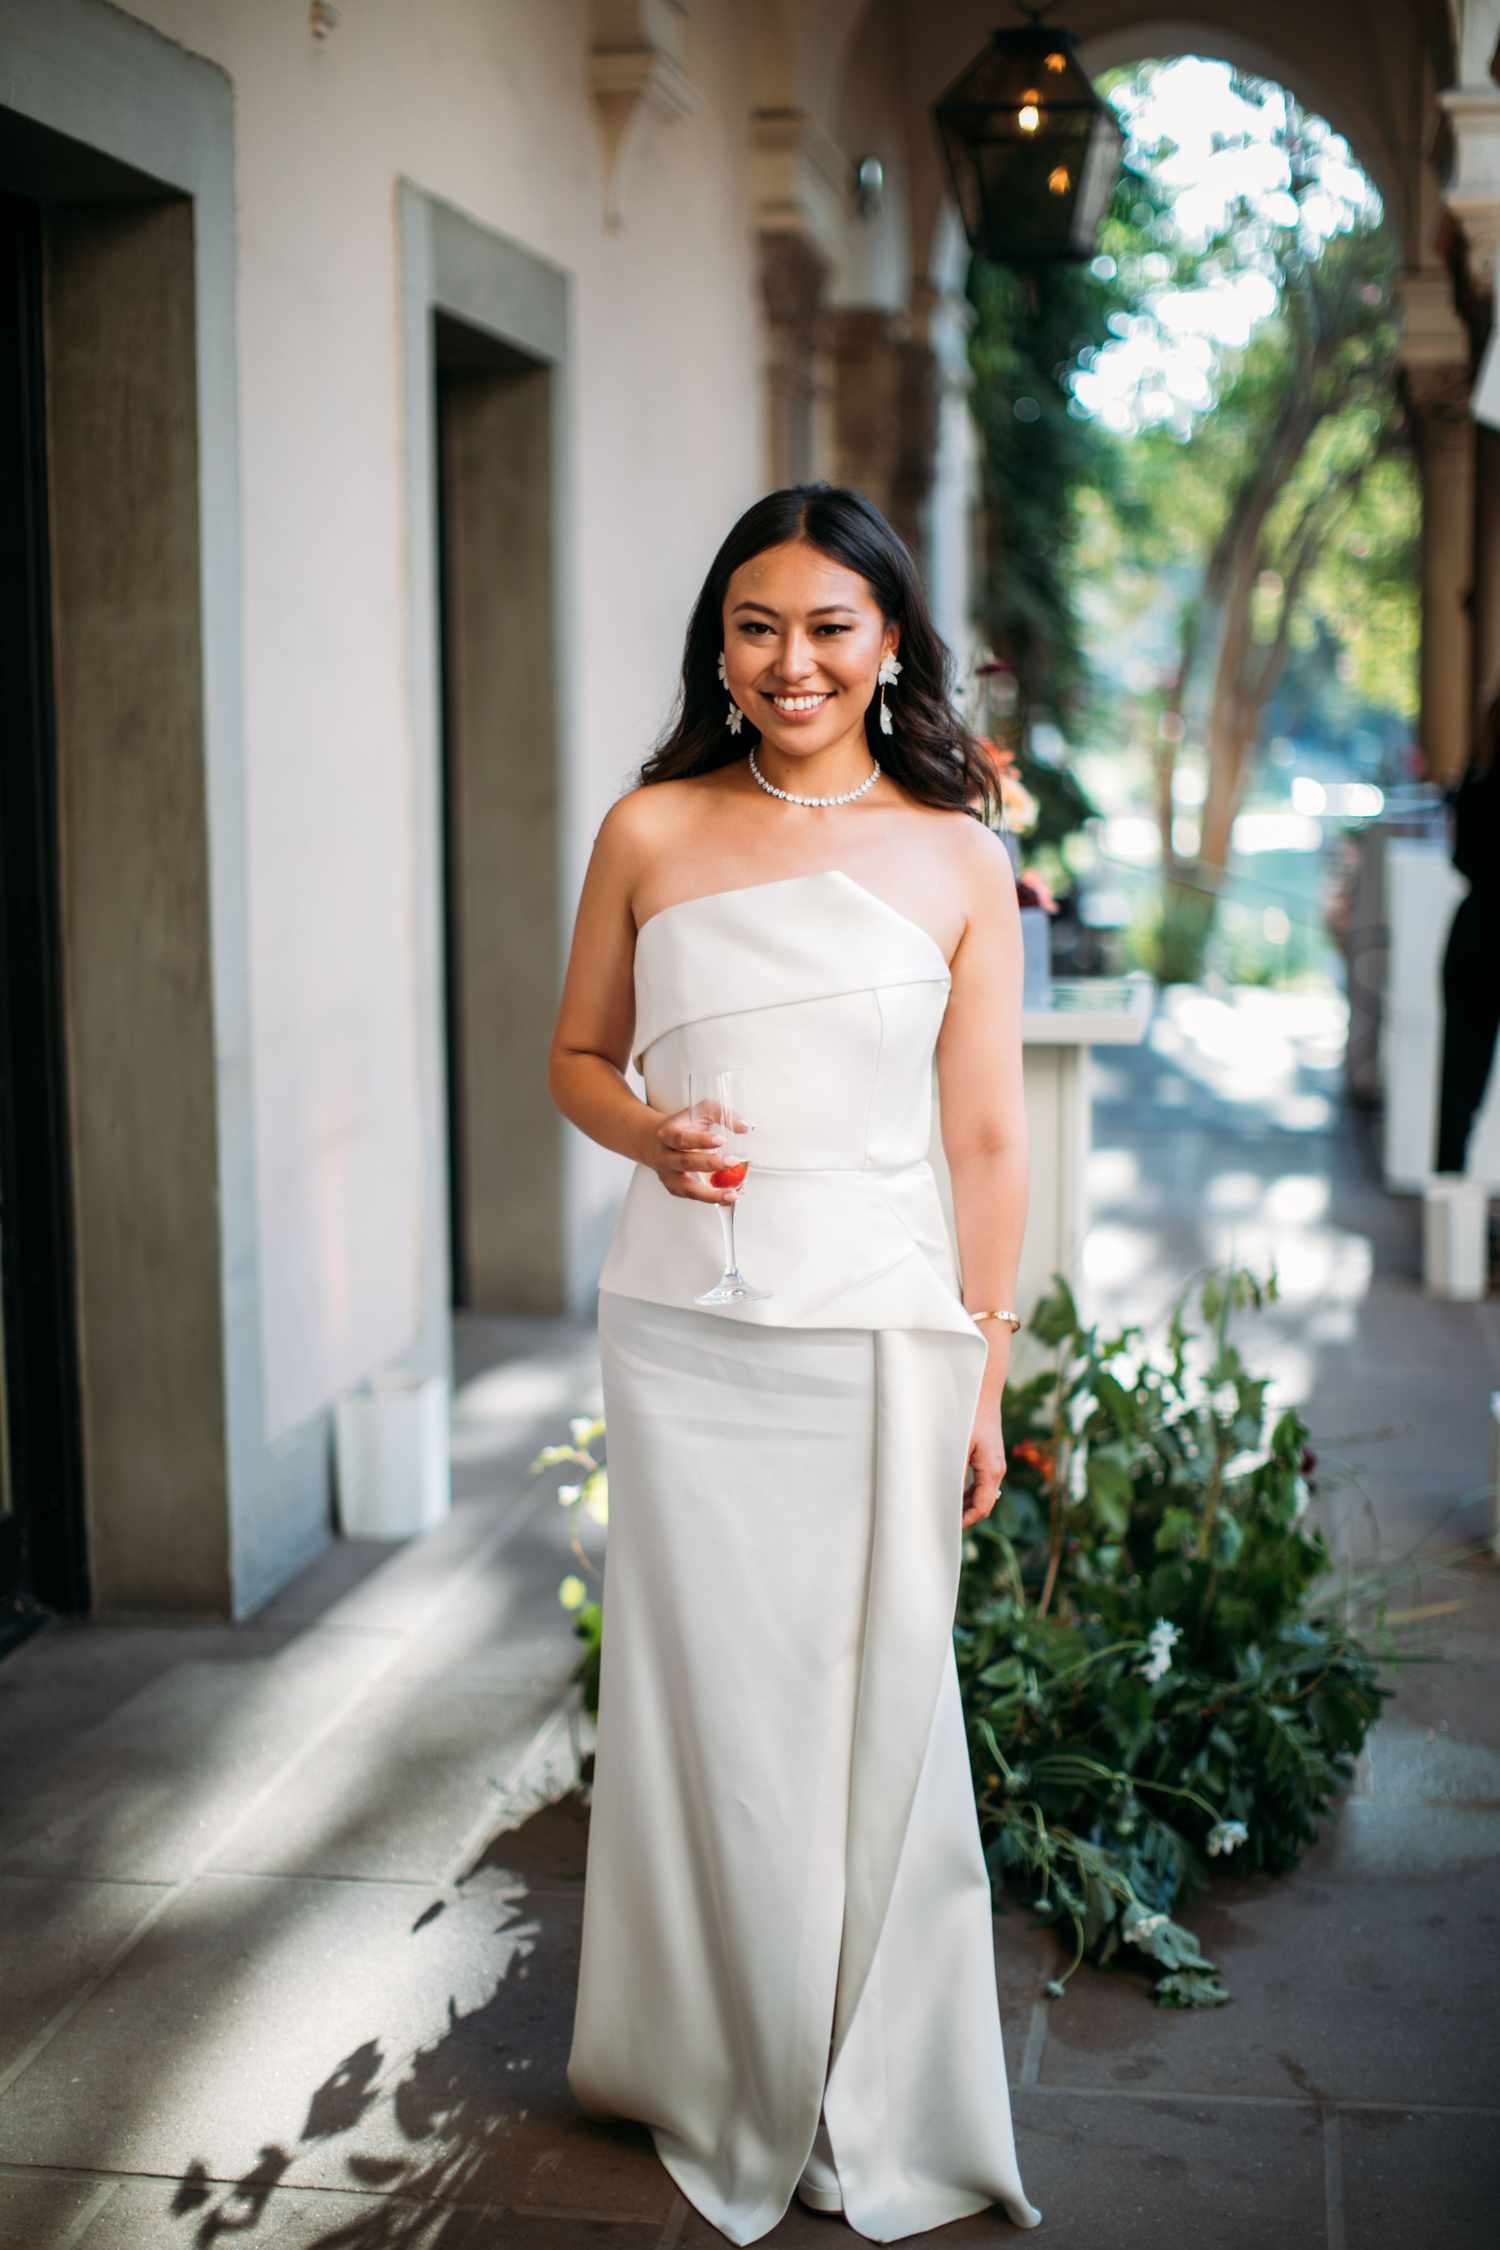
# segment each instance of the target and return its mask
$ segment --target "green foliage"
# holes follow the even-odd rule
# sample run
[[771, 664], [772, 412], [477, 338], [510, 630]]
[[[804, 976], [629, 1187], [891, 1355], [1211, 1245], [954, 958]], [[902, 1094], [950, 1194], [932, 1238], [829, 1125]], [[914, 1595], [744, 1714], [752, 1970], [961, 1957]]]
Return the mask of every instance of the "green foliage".
[[1176, 1912], [1203, 1888], [1211, 1862], [1240, 1847], [1251, 1866], [1277, 1874], [1292, 1869], [1351, 1768], [1387, 1689], [1330, 1587], [1326, 1542], [1304, 1519], [1314, 1466], [1306, 1427], [1292, 1409], [1268, 1416], [1268, 1380], [1253, 1375], [1228, 1335], [1231, 1313], [1273, 1299], [1276, 1284], [1236, 1268], [1207, 1275], [1198, 1294], [1206, 1335], [1191, 1334], [1182, 1297], [1154, 1350], [1133, 1326], [1107, 1336], [1084, 1324], [1060, 1276], [1028, 1326], [1056, 1354], [1049, 1368], [1006, 1393], [1007, 1476], [1000, 1503], [968, 1533], [955, 1636], [986, 1856], [996, 1885], [1019, 1893], [1041, 1918], [1070, 1927], [1075, 1955], [1056, 1992], [1084, 1957], [1103, 1965], [1129, 1947], [1156, 1964], [1155, 1998], [1166, 2006], [1218, 2005], [1229, 1996]]
[[[570, 1443], [544, 1446], [529, 1464], [532, 1475], [566, 1464], [582, 1470], [580, 1481], [558, 1485], [555, 1497], [571, 1511], [576, 1519], [569, 1534], [571, 1549], [584, 1570], [597, 1577], [597, 1567], [584, 1548], [575, 1522], [580, 1512], [602, 1526], [608, 1522], [608, 1471], [601, 1443], [605, 1432], [604, 1417], [574, 1416], [570, 1424]], [[603, 1620], [601, 1600], [589, 1597], [585, 1579], [571, 1572], [559, 1587], [559, 1601], [573, 1614], [575, 1635], [583, 1642], [583, 1652], [570, 1678], [581, 1684], [586, 1710], [597, 1711]]]
[[[954, 1638], [984, 1850], [997, 1898], [1005, 1890], [1072, 1934], [1073, 1962], [1047, 1989], [1060, 1996], [1080, 1961], [1150, 1960], [1161, 2006], [1221, 2005], [1230, 1995], [1177, 1912], [1204, 1888], [1211, 1864], [1239, 1848], [1254, 1868], [1280, 1874], [1293, 1868], [1334, 1796], [1347, 1784], [1365, 1736], [1388, 1693], [1330, 1581], [1327, 1544], [1304, 1519], [1316, 1464], [1294, 1410], [1268, 1411], [1269, 1380], [1253, 1374], [1228, 1333], [1233, 1313], [1274, 1300], [1277, 1282], [1234, 1268], [1211, 1271], [1196, 1288], [1204, 1333], [1190, 1330], [1185, 1291], [1154, 1348], [1134, 1326], [1107, 1335], [1084, 1323], [1061, 1275], [1035, 1308], [1027, 1329], [1054, 1356], [1043, 1371], [1006, 1389], [1007, 1481], [994, 1511], [967, 1531]], [[543, 1448], [533, 1472], [568, 1461], [588, 1473], [557, 1496], [599, 1518], [602, 1420], [574, 1419], [572, 1445]], [[597, 1710], [602, 1610], [571, 1577], [563, 1586], [585, 1649], [575, 1670], [588, 1710]]]
[[[1116, 451], [1098, 424], [1078, 412], [1070, 388], [1074, 370], [1111, 338], [1111, 321], [1129, 307], [1135, 278], [1128, 266], [1123, 280], [1102, 279], [1086, 266], [1052, 265], [1024, 274], [974, 258], [970, 265], [966, 290], [975, 315], [968, 346], [974, 380], [971, 402], [980, 440], [986, 555], [975, 606], [985, 639], [1016, 670], [1024, 721], [1044, 715], [1066, 725], [1091, 691], [1076, 597], [1075, 548], [1081, 495], [1113, 477]], [[1127, 167], [1117, 185], [1107, 236], [1119, 246], [1142, 246], [1164, 218], [1164, 205], [1149, 181]]]
[[1098, 817], [1098, 810], [1072, 769], [1022, 750], [1016, 758], [1016, 775], [1037, 802], [1037, 818], [1022, 842], [1027, 868], [1035, 864], [1039, 853], [1056, 851], [1090, 819]]

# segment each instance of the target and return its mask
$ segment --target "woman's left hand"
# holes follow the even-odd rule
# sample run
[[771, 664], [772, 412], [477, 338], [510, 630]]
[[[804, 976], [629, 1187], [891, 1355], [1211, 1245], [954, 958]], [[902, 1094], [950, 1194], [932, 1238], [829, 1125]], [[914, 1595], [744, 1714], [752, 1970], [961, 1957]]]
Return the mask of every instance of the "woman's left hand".
[[995, 1505], [1006, 1468], [1006, 1455], [1002, 1429], [1000, 1392], [986, 1390], [980, 1401], [970, 1439], [968, 1460], [973, 1472], [972, 1482], [966, 1488], [961, 1523], [964, 1528], [987, 1516]]

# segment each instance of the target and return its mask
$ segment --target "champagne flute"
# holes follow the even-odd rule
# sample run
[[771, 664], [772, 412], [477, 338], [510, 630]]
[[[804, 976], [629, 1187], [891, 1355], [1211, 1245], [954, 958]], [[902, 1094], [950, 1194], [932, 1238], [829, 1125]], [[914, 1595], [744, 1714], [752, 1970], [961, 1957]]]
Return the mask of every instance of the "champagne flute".
[[[688, 1105], [696, 1123], [720, 1125], [725, 1140], [720, 1165], [708, 1176], [715, 1188], [738, 1187], [746, 1178], [751, 1161], [741, 1105], [743, 1073], [737, 1065], [719, 1065], [704, 1073], [688, 1075]], [[717, 1283], [692, 1301], [705, 1305], [768, 1298], [773, 1292], [753, 1286], [740, 1273], [736, 1262], [733, 1202], [721, 1202], [718, 1207], [724, 1245], [724, 1269]]]

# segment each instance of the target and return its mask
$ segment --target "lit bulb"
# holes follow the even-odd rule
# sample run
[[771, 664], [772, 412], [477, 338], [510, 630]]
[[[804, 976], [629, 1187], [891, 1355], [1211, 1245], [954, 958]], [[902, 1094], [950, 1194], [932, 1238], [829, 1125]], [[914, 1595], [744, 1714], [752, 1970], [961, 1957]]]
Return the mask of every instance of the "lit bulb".
[[1071, 183], [1067, 167], [1059, 166], [1048, 175], [1048, 188], [1055, 196], [1067, 193]]
[[1051, 52], [1044, 59], [1044, 66], [1049, 72], [1060, 73], [1066, 69], [1066, 58], [1061, 52]]
[[1028, 134], [1036, 132], [1040, 123], [1040, 111], [1033, 101], [1027, 101], [1018, 111], [1017, 122], [1021, 131]]

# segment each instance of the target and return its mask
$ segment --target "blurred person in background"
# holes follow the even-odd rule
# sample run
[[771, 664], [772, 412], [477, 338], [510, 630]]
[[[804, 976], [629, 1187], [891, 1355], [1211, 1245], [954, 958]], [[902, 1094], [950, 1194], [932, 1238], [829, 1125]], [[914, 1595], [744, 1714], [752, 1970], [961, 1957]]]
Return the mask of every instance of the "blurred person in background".
[[1452, 826], [1451, 861], [1470, 886], [1454, 911], [1442, 963], [1443, 1025], [1435, 1167], [1439, 1173], [1464, 1173], [1473, 1123], [1484, 1100], [1500, 1028], [1500, 749], [1500, 698], [1490, 704], [1467, 768], [1448, 796]]

